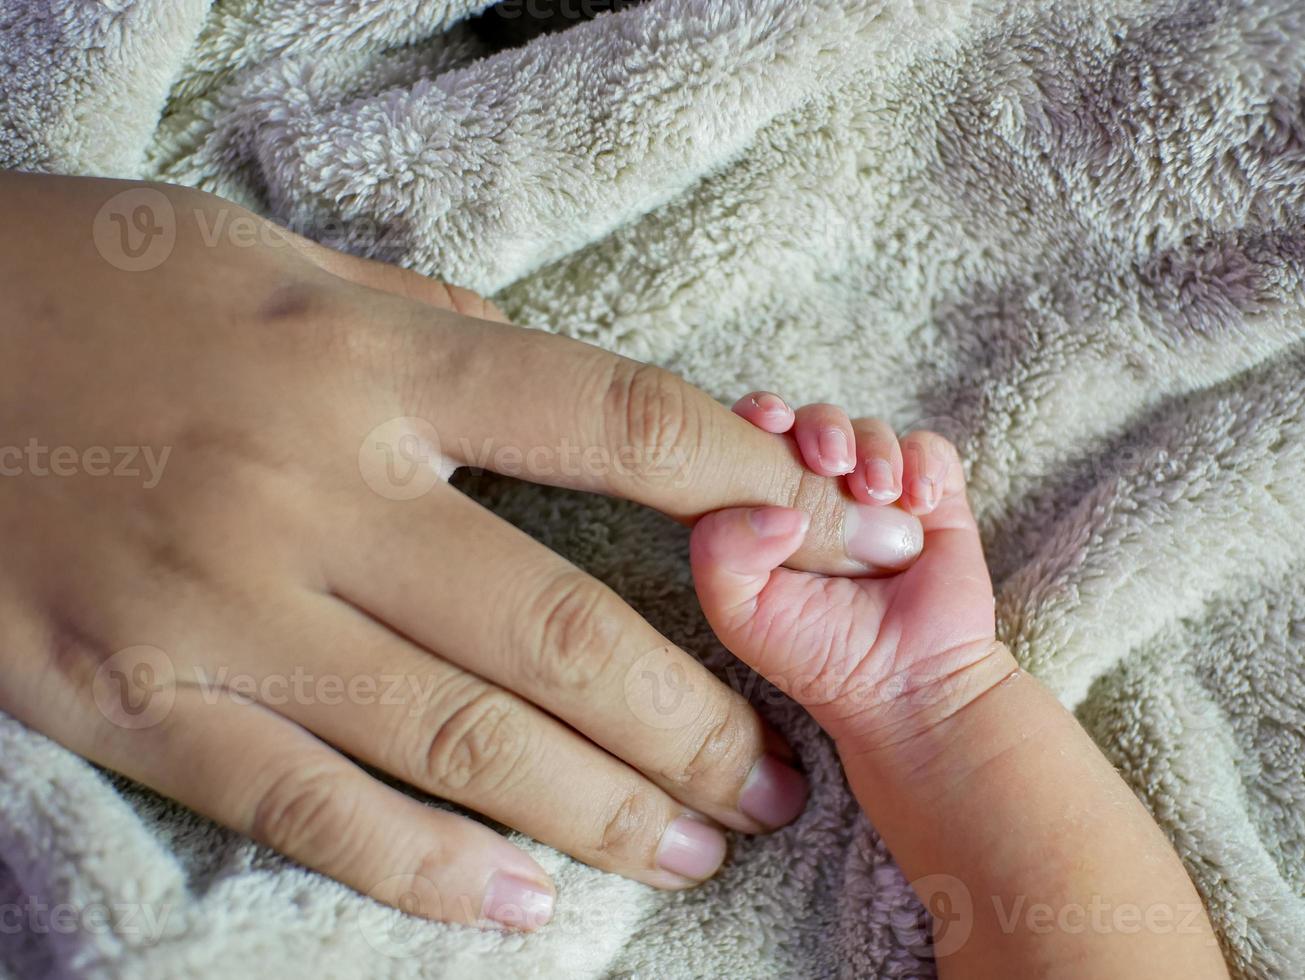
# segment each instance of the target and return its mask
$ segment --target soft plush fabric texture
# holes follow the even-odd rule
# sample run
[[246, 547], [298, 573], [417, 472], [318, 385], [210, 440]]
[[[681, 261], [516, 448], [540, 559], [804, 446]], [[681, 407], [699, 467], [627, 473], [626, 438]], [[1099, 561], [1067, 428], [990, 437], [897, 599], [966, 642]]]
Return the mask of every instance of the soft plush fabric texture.
[[[1171, 837], [1208, 904], [1232, 969], [1240, 977], [1305, 976], [1305, 228], [1305, 7], [1293, 0], [1010, 0], [1004, 3], [879, 0], [654, 0], [495, 52], [471, 18], [485, 3], [459, 0], [0, 0], [0, 167], [161, 179], [208, 188], [330, 243], [492, 293], [514, 318], [670, 367], [725, 401], [756, 386], [948, 432], [963, 450], [998, 592], [999, 635], [1075, 712]], [[617, 589], [659, 628], [748, 693], [795, 745], [814, 787], [809, 811], [777, 835], [735, 840], [730, 864], [707, 886], [662, 895], [523, 841], [559, 882], [558, 920], [528, 938], [409, 921], [136, 787], [104, 774], [8, 718], [0, 718], [0, 904], [106, 910], [116, 929], [0, 929], [0, 960], [12, 976], [611, 977], [932, 976], [922, 909], [846, 788], [830, 745], [808, 719], [722, 652], [692, 597], [684, 531], [658, 515], [605, 499], [482, 478], [470, 491]]]

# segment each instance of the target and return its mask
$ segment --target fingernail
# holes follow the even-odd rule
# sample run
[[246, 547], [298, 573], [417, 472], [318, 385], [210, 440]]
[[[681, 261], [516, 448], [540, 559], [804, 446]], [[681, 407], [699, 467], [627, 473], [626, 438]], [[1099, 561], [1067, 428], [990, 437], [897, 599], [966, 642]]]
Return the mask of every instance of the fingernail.
[[691, 817], [684, 816], [675, 820], [664, 833], [656, 858], [657, 865], [664, 870], [694, 880], [701, 881], [711, 877], [723, 862], [726, 851], [726, 839], [719, 830]]
[[540, 928], [552, 919], [556, 897], [550, 889], [538, 883], [507, 872], [496, 872], [491, 879], [487, 888], [482, 909], [482, 917], [513, 929], [528, 931]]
[[889, 569], [903, 567], [919, 555], [923, 546], [923, 530], [918, 518], [898, 508], [855, 504], [847, 508], [844, 527], [846, 551], [849, 557], [866, 565]]
[[745, 815], [769, 828], [777, 828], [787, 825], [801, 813], [807, 800], [808, 790], [804, 776], [772, 755], [766, 755], [755, 764], [745, 784], [739, 799], [739, 808]]
[[872, 499], [885, 503], [891, 503], [899, 498], [901, 491], [897, 483], [891, 463], [887, 460], [880, 458], [874, 458], [866, 461], [865, 466], [865, 478], [868, 492]]
[[790, 410], [786, 402], [777, 396], [769, 393], [764, 393], [753, 398], [753, 404], [766, 414], [781, 415], [787, 415]]
[[821, 459], [827, 467], [839, 473], [845, 473], [854, 468], [851, 449], [847, 436], [841, 429], [827, 429], [820, 433], [818, 441], [818, 451]]
[[939, 483], [931, 478], [923, 476], [917, 476], [911, 482], [911, 497], [928, 511], [932, 511], [937, 505], [941, 496]]
[[748, 516], [749, 522], [757, 536], [762, 539], [771, 539], [790, 536], [799, 532], [805, 534], [810, 520], [809, 515], [792, 509], [779, 507], [768, 507], [752, 510]]

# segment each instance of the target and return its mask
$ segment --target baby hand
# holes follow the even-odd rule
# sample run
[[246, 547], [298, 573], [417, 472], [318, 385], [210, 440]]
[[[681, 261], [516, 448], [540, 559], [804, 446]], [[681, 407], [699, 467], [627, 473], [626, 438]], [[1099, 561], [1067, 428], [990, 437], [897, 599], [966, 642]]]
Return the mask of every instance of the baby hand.
[[804, 706], [844, 750], [861, 751], [905, 745], [968, 703], [1001, 678], [986, 666], [996, 647], [992, 589], [975, 521], [966, 500], [963, 473], [954, 446], [934, 432], [914, 432], [899, 441], [891, 427], [877, 419], [850, 420], [841, 410], [823, 404], [793, 411], [775, 395], [760, 393], [741, 399], [734, 410], [764, 430], [795, 440], [807, 467], [822, 475], [846, 475], [849, 492], [863, 503], [897, 507], [919, 516], [924, 533], [924, 549], [912, 567], [886, 578], [838, 578], [791, 570], [780, 567], [800, 546], [811, 520], [806, 513], [783, 507], [739, 508], [714, 512], [699, 521], [692, 534], [691, 559], [698, 595], [710, 624], [728, 649]]
[[[776, 396], [757, 394], [735, 409], [768, 432], [793, 433], [808, 467], [845, 474], [852, 494], [919, 513], [924, 535], [923, 552], [910, 568], [880, 579], [830, 577], [780, 568], [807, 532], [808, 514], [774, 506], [717, 511], [698, 521], [690, 548], [698, 591], [708, 618], [727, 647], [805, 706], [834, 739], [851, 789], [925, 906], [938, 913], [932, 934], [939, 976], [1227, 977], [1208, 918], [1190, 916], [1191, 928], [1127, 930], [1044, 929], [1004, 916], [1001, 903], [1036, 894], [1062, 910], [1092, 907], [1200, 910], [1200, 898], [1171, 846], [1139, 801], [1067, 709], [994, 639], [993, 593], [954, 447], [935, 433], [915, 432], [900, 440], [881, 422], [848, 419], [840, 411], [823, 406], [791, 412]], [[856, 434], [854, 459], [839, 457], [837, 432]], [[900, 489], [900, 503], [885, 502]]]

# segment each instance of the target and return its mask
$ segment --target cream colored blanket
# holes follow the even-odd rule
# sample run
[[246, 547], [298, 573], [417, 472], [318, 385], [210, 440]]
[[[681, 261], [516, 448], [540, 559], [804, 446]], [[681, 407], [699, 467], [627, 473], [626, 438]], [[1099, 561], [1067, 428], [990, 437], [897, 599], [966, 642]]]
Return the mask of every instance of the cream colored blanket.
[[[1230, 961], [1239, 976], [1305, 977], [1305, 77], [1305, 6], [1292, 0], [1017, 0], [983, 3], [882, 0], [655, 0], [498, 53], [468, 19], [483, 3], [453, 0], [0, 0], [0, 166], [163, 179], [211, 189], [334, 244], [493, 293], [514, 317], [673, 368], [723, 399], [766, 385], [797, 401], [828, 400], [907, 426], [925, 420], [955, 436], [967, 459], [998, 592], [999, 633], [1080, 717], [1172, 838], [1209, 905]], [[917, 977], [933, 971], [920, 907], [845, 788], [829, 744], [806, 718], [725, 656], [702, 621], [690, 588], [683, 531], [654, 514], [607, 500], [490, 481], [479, 488], [489, 504], [618, 589], [662, 630], [746, 690], [796, 745], [815, 787], [809, 812], [778, 835], [735, 841], [731, 864], [708, 886], [665, 896], [531, 845], [561, 886], [556, 923], [526, 939], [408, 921], [135, 787], [114, 781], [11, 720], [0, 716], [0, 962], [13, 976], [546, 977]]]

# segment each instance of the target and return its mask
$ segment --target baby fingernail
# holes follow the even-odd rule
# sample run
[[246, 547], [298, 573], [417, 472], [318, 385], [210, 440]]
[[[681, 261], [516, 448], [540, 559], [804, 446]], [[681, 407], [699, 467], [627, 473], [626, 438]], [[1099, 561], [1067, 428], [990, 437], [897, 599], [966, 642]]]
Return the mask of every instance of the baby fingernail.
[[800, 531], [805, 534], [809, 521], [809, 515], [792, 509], [779, 507], [770, 507], [753, 510], [749, 513], [748, 520], [758, 538], [769, 539], [787, 537]]
[[911, 495], [915, 502], [929, 511], [933, 510], [942, 498], [939, 481], [923, 476], [918, 476], [912, 480], [911, 489]]
[[886, 569], [902, 568], [920, 554], [923, 546], [923, 530], [918, 518], [896, 507], [852, 505], [847, 508], [844, 529], [846, 551], [849, 557], [864, 564]]
[[865, 461], [865, 479], [869, 495], [874, 500], [885, 503], [890, 503], [898, 499], [901, 492], [891, 464], [888, 460], [880, 458], [875, 458]]
[[543, 926], [552, 919], [555, 902], [554, 893], [542, 885], [506, 872], [495, 872], [489, 883], [482, 908], [482, 914], [484, 918], [515, 929], [529, 931]]
[[675, 820], [665, 831], [657, 853], [656, 863], [662, 869], [689, 879], [701, 881], [711, 877], [723, 862], [726, 851], [726, 839], [721, 831], [691, 817], [684, 816]]
[[769, 828], [777, 828], [787, 825], [799, 815], [805, 806], [808, 794], [807, 782], [801, 774], [772, 755], [766, 755], [756, 763], [745, 784], [739, 799], [739, 808], [748, 817]]
[[790, 410], [786, 402], [774, 394], [768, 393], [763, 393], [752, 398], [754, 405], [766, 414], [782, 416], [788, 414]]
[[818, 444], [819, 455], [822, 462], [829, 468], [840, 473], [845, 473], [853, 468], [853, 463], [851, 447], [846, 433], [839, 429], [827, 429], [820, 433]]

